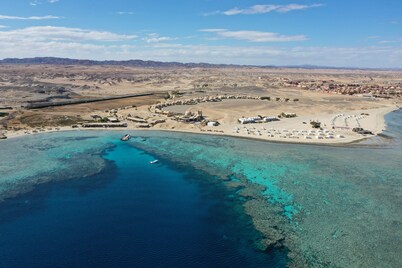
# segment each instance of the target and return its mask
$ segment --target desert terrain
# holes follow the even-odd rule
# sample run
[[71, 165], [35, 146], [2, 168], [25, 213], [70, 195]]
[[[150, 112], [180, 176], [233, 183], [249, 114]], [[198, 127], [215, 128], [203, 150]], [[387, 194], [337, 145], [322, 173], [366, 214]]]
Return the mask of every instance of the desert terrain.
[[[401, 107], [402, 71], [281, 68], [235, 67], [181, 67], [159, 67], [56, 65], [2, 64], [0, 68], [0, 136], [4, 138], [50, 131], [86, 128], [91, 129], [108, 128], [169, 130], [243, 137], [277, 141], [309, 143], [347, 143], [380, 134], [385, 127], [384, 115]], [[240, 119], [251, 119], [243, 125]]]

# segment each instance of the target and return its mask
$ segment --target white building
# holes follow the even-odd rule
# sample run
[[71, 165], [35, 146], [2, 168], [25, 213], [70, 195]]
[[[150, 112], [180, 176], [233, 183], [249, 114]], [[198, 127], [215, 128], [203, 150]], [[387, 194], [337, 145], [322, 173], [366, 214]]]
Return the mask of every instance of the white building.
[[209, 121], [207, 124], [207, 126], [211, 127], [216, 126], [220, 125], [219, 124], [218, 122], [214, 121]]
[[239, 118], [238, 120], [241, 124], [256, 123], [256, 122], [261, 120], [261, 117], [251, 117], [247, 118]]

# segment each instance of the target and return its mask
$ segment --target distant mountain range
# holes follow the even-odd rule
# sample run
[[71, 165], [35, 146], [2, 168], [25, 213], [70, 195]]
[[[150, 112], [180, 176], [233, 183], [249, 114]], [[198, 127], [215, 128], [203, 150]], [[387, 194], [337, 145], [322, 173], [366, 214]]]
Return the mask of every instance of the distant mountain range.
[[173, 67], [190, 68], [228, 68], [232, 67], [241, 68], [253, 67], [264, 68], [290, 68], [313, 69], [344, 69], [379, 70], [402, 70], [402, 68], [364, 68], [342, 67], [334, 67], [310, 65], [275, 66], [242, 65], [230, 64], [221, 64], [199, 63], [191, 63], [169, 62], [154, 61], [134, 60], [126, 60], [122, 61], [112, 60], [101, 61], [91, 60], [86, 60], [65, 58], [49, 57], [37, 57], [33, 58], [8, 58], [0, 60], [0, 64], [21, 64], [38, 65], [42, 64], [61, 65], [76, 65], [97, 66], [101, 65], [112, 66], [128, 66], [133, 67], [156, 68], [169, 68]]
[[0, 60], [0, 64], [27, 64], [38, 65], [42, 64], [65, 65], [81, 65], [94, 66], [98, 65], [121, 66], [144, 67], [174, 67], [197, 68], [195, 67], [207, 68], [216, 67], [214, 68], [229, 67], [240, 67], [240, 65], [215, 64], [203, 63], [191, 63], [169, 62], [154, 61], [132, 60], [119, 61], [113, 60], [102, 61], [90, 60], [71, 59], [67, 58], [47, 57], [36, 57], [34, 58], [8, 58]]

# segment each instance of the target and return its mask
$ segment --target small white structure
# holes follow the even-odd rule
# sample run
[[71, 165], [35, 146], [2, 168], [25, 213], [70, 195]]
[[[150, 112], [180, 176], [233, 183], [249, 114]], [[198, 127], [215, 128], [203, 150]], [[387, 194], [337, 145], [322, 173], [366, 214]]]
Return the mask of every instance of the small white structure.
[[239, 118], [238, 120], [241, 124], [256, 123], [256, 122], [261, 120], [261, 117], [257, 116], [259, 117], [253, 117], [243, 118]]
[[220, 124], [218, 122], [214, 121], [209, 121], [207, 124], [207, 126], [212, 127], [217, 126]]
[[263, 120], [265, 122], [279, 121], [279, 118], [275, 117], [264, 117]]
[[115, 117], [107, 117], [107, 121], [111, 122], [112, 123], [117, 123], [120, 121]]

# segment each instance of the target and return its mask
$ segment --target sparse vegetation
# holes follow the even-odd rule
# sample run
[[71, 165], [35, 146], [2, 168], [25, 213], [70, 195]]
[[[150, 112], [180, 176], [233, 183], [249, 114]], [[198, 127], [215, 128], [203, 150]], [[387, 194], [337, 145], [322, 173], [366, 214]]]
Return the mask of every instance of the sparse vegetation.
[[311, 121], [310, 123], [312, 126], [312, 128], [321, 128], [321, 122], [317, 121]]

